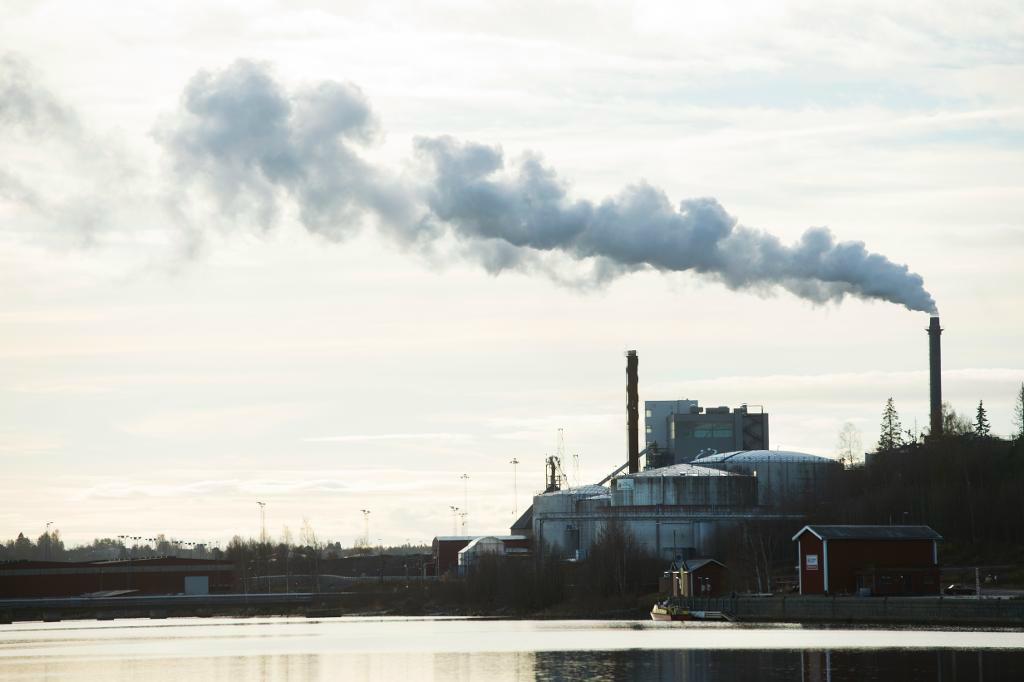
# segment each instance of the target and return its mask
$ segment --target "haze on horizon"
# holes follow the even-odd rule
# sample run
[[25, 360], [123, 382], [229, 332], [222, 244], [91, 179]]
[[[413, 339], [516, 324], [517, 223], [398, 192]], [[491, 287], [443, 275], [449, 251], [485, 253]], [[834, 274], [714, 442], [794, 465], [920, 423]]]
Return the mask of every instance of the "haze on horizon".
[[772, 447], [834, 456], [838, 431], [849, 420], [872, 446], [885, 399], [893, 395], [906, 428], [927, 423], [927, 313], [937, 300], [943, 319], [944, 398], [969, 415], [983, 398], [996, 434], [1009, 433], [1012, 400], [1024, 377], [1021, 283], [1024, 218], [1024, 11], [1009, 3], [824, 8], [803, 3], [700, 6], [618, 2], [595, 13], [585, 5], [434, 3], [429, 10], [385, 3], [278, 3], [13, 3], [0, 13], [0, 352], [8, 371], [0, 390], [0, 538], [40, 534], [49, 520], [73, 543], [122, 533], [220, 541], [258, 533], [256, 500], [265, 500], [271, 534], [308, 519], [320, 536], [349, 543], [364, 530], [360, 509], [371, 509], [371, 540], [397, 544], [452, 532], [450, 505], [465, 506], [462, 473], [468, 473], [469, 531], [503, 532], [512, 520], [512, 457], [519, 459], [519, 510], [542, 485], [544, 455], [554, 453], [558, 427], [581, 460], [582, 482], [595, 482], [625, 460], [624, 349], [639, 350], [641, 399], [695, 398], [705, 405], [762, 404], [771, 415]]

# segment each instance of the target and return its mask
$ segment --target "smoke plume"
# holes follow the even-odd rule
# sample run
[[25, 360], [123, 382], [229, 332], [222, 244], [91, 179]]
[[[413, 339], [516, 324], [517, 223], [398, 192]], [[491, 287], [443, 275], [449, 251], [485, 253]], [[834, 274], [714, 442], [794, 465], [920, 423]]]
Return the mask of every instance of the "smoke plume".
[[560, 254], [589, 266], [585, 281], [598, 284], [638, 269], [699, 273], [733, 289], [786, 290], [813, 303], [837, 302], [848, 296], [888, 301], [931, 314], [937, 309], [920, 276], [855, 241], [838, 241], [827, 228], [809, 228], [795, 243], [785, 244], [772, 234], [740, 225], [714, 198], [685, 199], [674, 206], [662, 190], [645, 183], [628, 186], [616, 196], [597, 202], [571, 197], [567, 183], [532, 154], [508, 163], [500, 148], [443, 137], [417, 139], [414, 148], [422, 170], [416, 181], [403, 180], [365, 160], [360, 153], [377, 135], [377, 125], [365, 96], [355, 85], [325, 82], [289, 93], [263, 65], [242, 61], [217, 74], [198, 73], [185, 88], [181, 109], [158, 130], [158, 137], [172, 156], [180, 183], [201, 186], [226, 211], [236, 212], [255, 205], [257, 219], [267, 227], [276, 220], [280, 201], [287, 196], [297, 206], [302, 223], [310, 230], [340, 240], [355, 230], [363, 214], [374, 214], [385, 231], [405, 244], [425, 248], [447, 234], [457, 238], [464, 254], [491, 271], [545, 269], [546, 254]]

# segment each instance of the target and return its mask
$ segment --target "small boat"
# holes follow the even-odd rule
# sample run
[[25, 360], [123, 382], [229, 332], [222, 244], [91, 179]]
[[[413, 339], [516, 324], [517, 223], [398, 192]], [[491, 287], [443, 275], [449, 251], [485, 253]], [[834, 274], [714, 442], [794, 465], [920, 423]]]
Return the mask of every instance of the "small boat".
[[705, 611], [689, 610], [675, 604], [661, 602], [654, 605], [651, 610], [651, 618], [655, 621], [728, 621], [731, 619], [720, 611]]

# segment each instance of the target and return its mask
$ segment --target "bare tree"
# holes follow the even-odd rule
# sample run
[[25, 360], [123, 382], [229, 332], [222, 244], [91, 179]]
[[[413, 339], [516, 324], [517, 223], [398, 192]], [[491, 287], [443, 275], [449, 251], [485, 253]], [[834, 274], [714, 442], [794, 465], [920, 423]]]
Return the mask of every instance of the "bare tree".
[[1015, 400], [1013, 419], [1014, 431], [1012, 436], [1016, 439], [1024, 439], [1024, 383], [1022, 383]]
[[852, 466], [860, 456], [862, 449], [862, 435], [860, 430], [851, 422], [846, 422], [840, 431], [838, 438], [837, 453], [841, 462], [848, 466]]
[[319, 593], [319, 569], [321, 549], [321, 544], [308, 518], [303, 517], [303, 522], [300, 534], [300, 541], [309, 550], [311, 562], [310, 569], [311, 577], [313, 581], [314, 591]]
[[942, 407], [943, 435], [960, 436], [973, 433], [974, 429], [974, 424], [970, 418], [955, 411], [950, 403], [943, 402]]

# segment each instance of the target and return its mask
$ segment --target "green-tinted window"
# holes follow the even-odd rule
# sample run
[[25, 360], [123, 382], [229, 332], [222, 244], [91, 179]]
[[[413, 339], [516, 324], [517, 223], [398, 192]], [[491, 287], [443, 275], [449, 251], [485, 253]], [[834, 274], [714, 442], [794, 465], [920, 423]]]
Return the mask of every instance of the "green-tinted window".
[[733, 438], [733, 427], [731, 423], [723, 422], [689, 422], [682, 424], [683, 433], [683, 437], [702, 438]]

